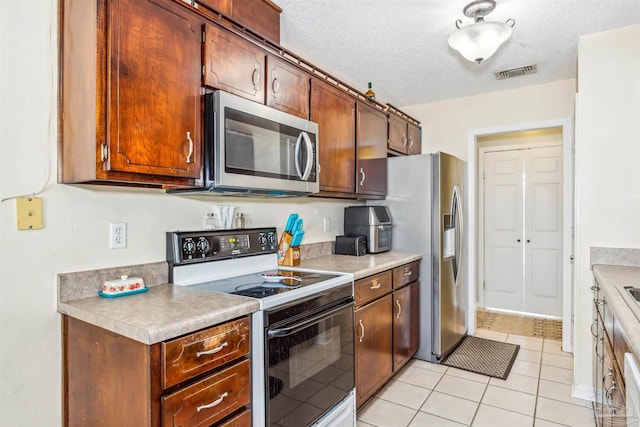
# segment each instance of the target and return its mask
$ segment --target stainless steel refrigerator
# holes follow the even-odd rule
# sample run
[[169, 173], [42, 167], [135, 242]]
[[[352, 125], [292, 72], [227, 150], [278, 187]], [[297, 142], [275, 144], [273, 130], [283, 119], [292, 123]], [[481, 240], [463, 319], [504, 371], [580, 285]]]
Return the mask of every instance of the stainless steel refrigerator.
[[452, 155], [440, 153], [394, 157], [388, 159], [388, 191], [386, 200], [370, 204], [383, 204], [389, 208], [393, 225], [392, 250], [422, 253], [420, 276], [420, 347], [415, 357], [437, 363], [450, 352], [466, 334], [467, 282], [465, 275], [464, 233], [465, 219], [463, 207], [465, 163]]

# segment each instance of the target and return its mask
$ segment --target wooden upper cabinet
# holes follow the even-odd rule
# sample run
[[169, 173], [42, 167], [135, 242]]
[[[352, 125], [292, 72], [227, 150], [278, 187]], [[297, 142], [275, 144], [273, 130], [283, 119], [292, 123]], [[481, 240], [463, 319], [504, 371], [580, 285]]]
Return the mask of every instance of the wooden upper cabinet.
[[356, 130], [356, 194], [386, 195], [387, 185], [387, 116], [382, 111], [358, 101], [357, 105]]
[[201, 21], [167, 0], [119, 0], [112, 2], [110, 18], [111, 47], [109, 109], [110, 113], [107, 170], [199, 178], [201, 161], [201, 137], [200, 78], [198, 71], [201, 62], [200, 41], [200, 31]]
[[407, 140], [408, 140], [406, 132], [407, 132], [407, 126], [406, 121], [399, 117], [390, 113], [388, 121], [388, 149], [401, 153], [406, 153]]
[[320, 174], [320, 192], [355, 193], [354, 177], [355, 171], [355, 99], [324, 82], [314, 78], [311, 82], [311, 100], [310, 119], [318, 124], [318, 130]]
[[241, 37], [213, 24], [204, 25], [203, 79], [204, 85], [223, 90], [260, 103], [264, 103], [265, 99], [264, 83], [265, 53], [262, 49]]
[[417, 154], [421, 154], [422, 150], [421, 143], [421, 128], [411, 123], [407, 123], [408, 132], [407, 130], [408, 137], [407, 148], [407, 154], [412, 155]]
[[267, 75], [266, 104], [271, 107], [305, 119], [309, 119], [309, 107], [310, 75], [298, 68], [272, 55], [267, 55]]
[[118, 0], [91, 2], [75, 0], [64, 0], [60, 2], [61, 30], [60, 64], [61, 104], [60, 118], [59, 183], [109, 183], [164, 186], [195, 186], [202, 175], [201, 82], [201, 18], [171, 0]]
[[389, 131], [388, 149], [403, 154], [407, 154], [411, 155], [416, 154], [421, 154], [421, 131], [419, 127], [390, 112], [389, 117], [388, 133]]
[[243, 26], [278, 44], [280, 41], [280, 16], [282, 9], [270, 0], [198, 0], [198, 2], [211, 8], [227, 16]]

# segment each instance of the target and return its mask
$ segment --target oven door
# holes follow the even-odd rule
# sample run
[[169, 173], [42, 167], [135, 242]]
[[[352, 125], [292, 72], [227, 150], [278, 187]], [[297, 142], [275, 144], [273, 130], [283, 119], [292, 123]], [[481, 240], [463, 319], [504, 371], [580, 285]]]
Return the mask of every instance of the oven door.
[[268, 426], [301, 427], [310, 425], [330, 410], [348, 395], [355, 387], [354, 368], [354, 303], [350, 302], [312, 316], [292, 322], [282, 322], [266, 329], [265, 353], [267, 366], [266, 395], [266, 420]]

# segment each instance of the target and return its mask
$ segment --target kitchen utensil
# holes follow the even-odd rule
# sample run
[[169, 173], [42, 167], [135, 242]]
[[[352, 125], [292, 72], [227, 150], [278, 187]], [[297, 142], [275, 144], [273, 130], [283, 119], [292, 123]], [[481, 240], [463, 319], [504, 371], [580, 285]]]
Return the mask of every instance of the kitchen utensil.
[[292, 232], [295, 221], [298, 219], [298, 214], [294, 213], [293, 213], [289, 215], [285, 228], [285, 232], [289, 233], [290, 235]]

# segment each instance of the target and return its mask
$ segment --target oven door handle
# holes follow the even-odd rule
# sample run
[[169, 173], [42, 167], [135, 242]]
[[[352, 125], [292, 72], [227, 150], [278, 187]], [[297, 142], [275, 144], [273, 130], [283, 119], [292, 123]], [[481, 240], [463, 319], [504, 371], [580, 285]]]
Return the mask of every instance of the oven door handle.
[[353, 308], [354, 304], [353, 302], [346, 305], [342, 305], [331, 310], [327, 312], [324, 312], [319, 315], [309, 319], [303, 322], [290, 327], [274, 329], [267, 332], [268, 337], [272, 338], [285, 337], [301, 331], [309, 327], [335, 315], [337, 313], [349, 307]]

